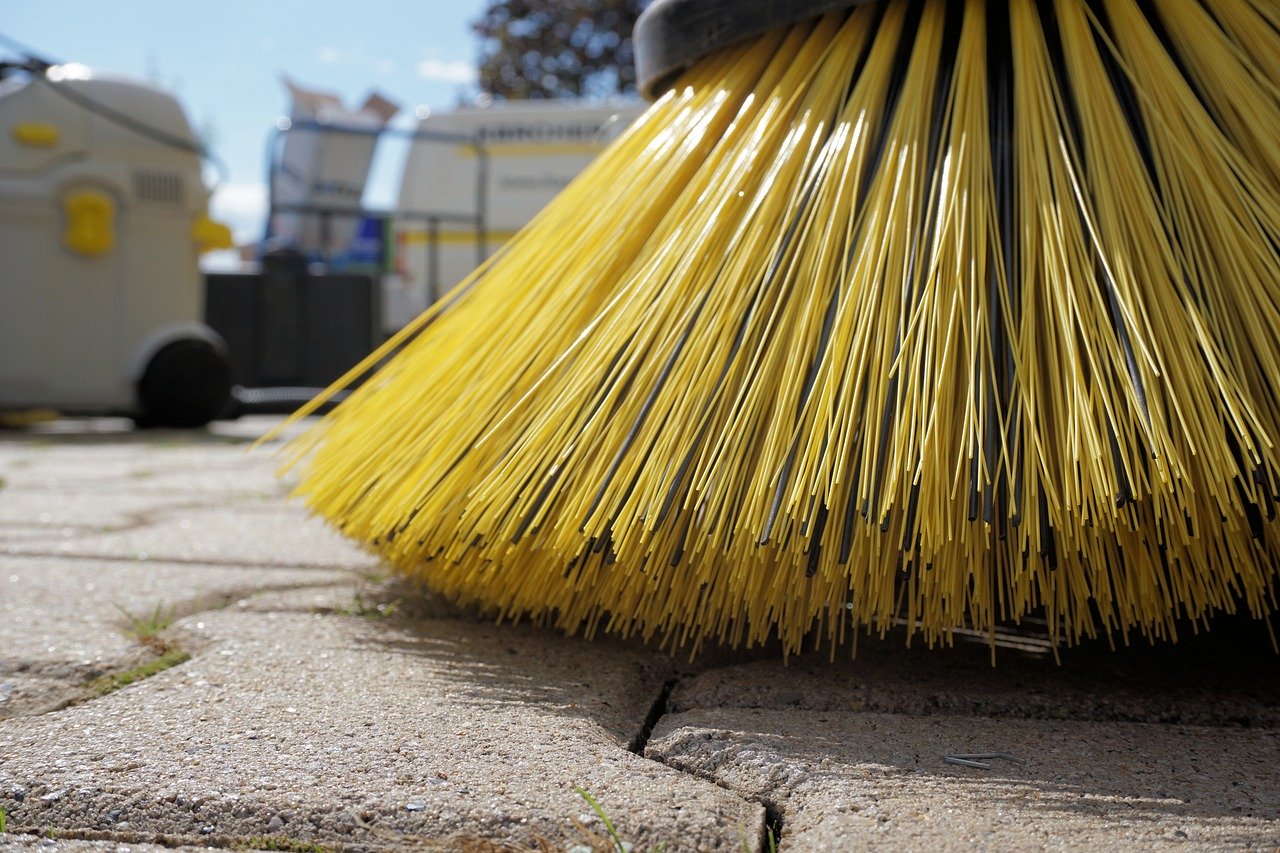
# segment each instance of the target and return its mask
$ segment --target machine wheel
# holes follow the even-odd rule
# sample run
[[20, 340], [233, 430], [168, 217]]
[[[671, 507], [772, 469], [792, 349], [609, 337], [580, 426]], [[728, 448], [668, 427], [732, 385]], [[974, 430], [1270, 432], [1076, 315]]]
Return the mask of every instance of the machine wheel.
[[153, 356], [138, 384], [139, 415], [134, 419], [139, 426], [191, 428], [204, 426], [227, 410], [231, 397], [232, 381], [230, 367], [221, 353], [207, 341], [196, 339], [183, 339], [166, 345]]

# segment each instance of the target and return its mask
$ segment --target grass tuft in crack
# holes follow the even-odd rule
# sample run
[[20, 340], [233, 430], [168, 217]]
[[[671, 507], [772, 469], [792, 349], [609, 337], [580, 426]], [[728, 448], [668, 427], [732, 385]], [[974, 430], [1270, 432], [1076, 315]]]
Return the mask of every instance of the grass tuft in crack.
[[115, 606], [125, 619], [124, 633], [161, 655], [171, 650], [170, 645], [159, 637], [160, 633], [173, 623], [175, 616], [171, 609], [167, 609], [161, 600], [150, 614], [136, 615], [119, 605]]
[[7, 828], [7, 818], [5, 810], [0, 806], [0, 833], [6, 832]]
[[157, 658], [124, 671], [104, 675], [88, 683], [87, 689], [92, 696], [100, 697], [190, 660], [191, 655], [181, 649], [169, 648]]
[[334, 610], [337, 615], [350, 616], [356, 616], [373, 620], [387, 619], [394, 615], [401, 604], [401, 598], [388, 602], [375, 602], [366, 598], [361, 591], [356, 591], [349, 605]]

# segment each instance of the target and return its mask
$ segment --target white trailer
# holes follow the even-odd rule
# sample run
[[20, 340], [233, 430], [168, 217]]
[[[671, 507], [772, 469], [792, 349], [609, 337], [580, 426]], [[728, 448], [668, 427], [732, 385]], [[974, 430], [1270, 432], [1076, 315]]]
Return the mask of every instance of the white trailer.
[[[642, 106], [632, 102], [548, 101], [496, 102], [486, 107], [470, 107], [422, 117], [405, 162], [394, 231], [396, 274], [387, 281], [383, 315], [388, 331], [401, 327], [463, 279], [474, 267], [526, 224], [596, 156], [608, 142], [642, 111]], [[425, 210], [448, 214], [439, 220], [414, 214]]]
[[[269, 145], [270, 202], [268, 240], [287, 243], [306, 257], [336, 271], [368, 272], [381, 278], [381, 327], [387, 335], [400, 329], [447, 292], [535, 216], [561, 190], [644, 109], [637, 101], [589, 102], [550, 100], [494, 103], [434, 114], [422, 111], [415, 131], [378, 127], [382, 122], [342, 120], [341, 116], [296, 117], [280, 124]], [[396, 137], [408, 139], [397, 205], [392, 211], [370, 209], [361, 204], [376, 142]]]

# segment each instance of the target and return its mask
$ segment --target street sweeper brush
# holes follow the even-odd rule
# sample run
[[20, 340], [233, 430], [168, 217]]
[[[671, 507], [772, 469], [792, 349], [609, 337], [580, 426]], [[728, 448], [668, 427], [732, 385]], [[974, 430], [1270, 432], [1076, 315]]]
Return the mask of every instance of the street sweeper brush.
[[435, 591], [508, 618], [530, 617], [589, 634], [601, 629], [680, 645], [839, 642], [854, 628], [905, 625], [931, 642], [1028, 616], [1042, 617], [1054, 642], [1098, 635], [1175, 639], [1178, 630], [1239, 608], [1269, 619], [1280, 560], [1275, 505], [1280, 476], [1280, 7], [1272, 0], [889, 0], [862, 3], [658, 2], [640, 19], [637, 52], [654, 105], [529, 226], [369, 363], [397, 350], [389, 364], [294, 446], [302, 493], [315, 510]]

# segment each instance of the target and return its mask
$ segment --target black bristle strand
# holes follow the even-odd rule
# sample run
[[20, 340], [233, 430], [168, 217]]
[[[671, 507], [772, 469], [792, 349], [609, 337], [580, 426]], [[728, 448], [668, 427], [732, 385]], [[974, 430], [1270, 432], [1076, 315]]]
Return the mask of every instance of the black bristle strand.
[[828, 517], [828, 509], [825, 504], [820, 503], [813, 518], [812, 532], [809, 538], [808, 555], [805, 574], [807, 578], [816, 575], [820, 567], [823, 548], [822, 540], [825, 530]]
[[1042, 491], [1038, 496], [1038, 511], [1040, 544], [1039, 555], [1044, 559], [1051, 570], [1057, 568], [1057, 550], [1055, 538], [1051, 523], [1048, 502]]
[[[1014, 85], [1012, 60], [1012, 38], [1007, 4], [1001, 2], [987, 4], [987, 40], [989, 107], [988, 116], [1000, 251], [995, 256], [1003, 267], [1005, 295], [1011, 308], [1017, 305], [1017, 264], [1016, 193], [1013, 142]], [[988, 401], [986, 447], [988, 464], [995, 467], [995, 479], [984, 498], [983, 517], [988, 524], [998, 516], [998, 535], [1004, 539], [1010, 518], [1010, 487], [1008, 471], [1013, 460], [1006, 460], [1002, 466], [996, 460], [1000, 428], [1005, 428], [1006, 450], [1011, 453], [1015, 445], [1012, 434], [1014, 419], [1011, 411], [1014, 376], [1012, 341], [1004, 322], [1004, 313], [1001, 307], [1001, 281], [994, 263], [989, 271], [990, 318], [996, 387]]]
[[701, 314], [705, 307], [708, 296], [705, 292], [701, 300], [683, 330], [680, 337], [667, 357], [660, 372], [649, 391], [627, 434], [615, 454], [585, 515], [588, 519], [597, 511], [608, 489], [648, 418], [659, 394], [665, 385], [676, 363], [683, 351]]
[[546, 479], [541, 487], [532, 505], [522, 518], [515, 532], [510, 540], [512, 544], [519, 544], [523, 538], [527, 534], [544, 505], [551, 497], [561, 474], [561, 470], [554, 470]]
[[910, 493], [908, 504], [903, 523], [903, 532], [901, 544], [901, 550], [911, 553], [919, 540], [916, 530], [916, 522], [920, 491], [919, 484], [913, 484]]
[[1121, 508], [1127, 505], [1133, 498], [1131, 485], [1124, 465], [1118, 440], [1113, 426], [1109, 423], [1107, 427], [1107, 433], [1110, 451], [1112, 458], [1113, 467], [1117, 477], [1117, 492], [1114, 497], [1114, 504], [1116, 508]]
[[980, 504], [985, 504], [989, 506], [989, 499], [983, 499], [979, 489], [979, 456], [976, 449], [972, 451], [969, 464], [967, 521], [973, 523], [980, 517]]

